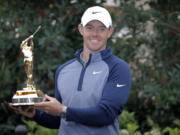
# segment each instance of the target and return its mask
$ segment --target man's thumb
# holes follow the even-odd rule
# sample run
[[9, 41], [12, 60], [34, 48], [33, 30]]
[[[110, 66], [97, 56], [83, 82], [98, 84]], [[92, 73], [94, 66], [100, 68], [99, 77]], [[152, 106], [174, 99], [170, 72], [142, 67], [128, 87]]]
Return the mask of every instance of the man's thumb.
[[51, 97], [46, 94], [45, 97], [45, 98], [50, 101], [54, 98], [52, 97]]

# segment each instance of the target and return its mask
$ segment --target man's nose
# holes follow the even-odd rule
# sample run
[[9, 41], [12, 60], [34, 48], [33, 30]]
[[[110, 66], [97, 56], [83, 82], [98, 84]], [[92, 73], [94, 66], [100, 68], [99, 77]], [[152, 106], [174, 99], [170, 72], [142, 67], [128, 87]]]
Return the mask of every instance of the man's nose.
[[94, 29], [92, 34], [93, 36], [97, 36], [99, 32], [98, 29]]

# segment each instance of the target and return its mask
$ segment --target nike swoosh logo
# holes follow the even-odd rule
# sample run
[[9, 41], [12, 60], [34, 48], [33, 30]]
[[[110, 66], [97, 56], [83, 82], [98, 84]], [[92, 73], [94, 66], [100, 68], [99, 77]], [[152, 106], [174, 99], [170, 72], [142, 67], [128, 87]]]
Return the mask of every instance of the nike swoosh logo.
[[94, 75], [99, 74], [103, 71], [93, 71], [92, 75], [93, 74]]
[[101, 13], [99, 12], [92, 12], [92, 14]]
[[116, 87], [123, 87], [127, 85], [124, 84], [117, 84]]

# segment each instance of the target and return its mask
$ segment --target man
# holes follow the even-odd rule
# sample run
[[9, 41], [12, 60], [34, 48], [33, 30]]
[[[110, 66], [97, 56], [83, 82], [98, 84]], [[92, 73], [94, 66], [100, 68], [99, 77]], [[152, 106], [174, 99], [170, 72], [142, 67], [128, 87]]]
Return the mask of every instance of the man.
[[118, 118], [123, 108], [127, 101], [131, 84], [131, 79], [130, 70], [128, 64], [122, 60], [111, 54], [111, 49], [107, 45], [107, 40], [111, 37], [113, 30], [111, 16], [107, 10], [99, 6], [95, 6], [87, 9], [84, 13], [81, 19], [81, 24], [78, 25], [78, 29], [83, 38], [83, 49], [78, 50], [75, 55], [75, 58], [67, 62], [58, 68], [55, 75], [55, 98], [45, 95], [46, 101], [41, 103], [37, 103], [33, 106], [36, 110], [30, 107], [25, 110], [19, 109], [20, 113], [34, 120], [45, 127], [52, 128], [60, 128], [60, 135], [119, 135], [119, 120]]

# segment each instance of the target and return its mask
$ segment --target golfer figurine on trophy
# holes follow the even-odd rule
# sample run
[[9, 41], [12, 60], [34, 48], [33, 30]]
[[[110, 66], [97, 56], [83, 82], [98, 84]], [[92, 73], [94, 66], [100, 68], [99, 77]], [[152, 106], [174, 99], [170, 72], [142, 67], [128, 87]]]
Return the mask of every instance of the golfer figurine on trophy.
[[38, 32], [41, 27], [39, 26], [35, 32], [27, 38], [24, 40], [22, 42], [20, 46], [22, 52], [24, 57], [24, 67], [27, 79], [26, 82], [26, 87], [21, 90], [17, 90], [12, 99], [12, 105], [16, 106], [27, 105], [32, 105], [37, 102], [42, 102], [44, 98], [43, 99], [44, 95], [41, 91], [42, 90], [37, 90], [35, 84], [34, 85], [33, 74], [33, 50], [34, 46], [33, 39], [34, 35]]

